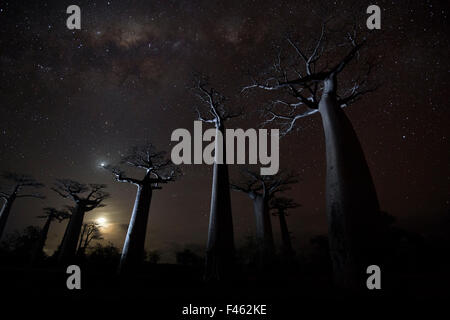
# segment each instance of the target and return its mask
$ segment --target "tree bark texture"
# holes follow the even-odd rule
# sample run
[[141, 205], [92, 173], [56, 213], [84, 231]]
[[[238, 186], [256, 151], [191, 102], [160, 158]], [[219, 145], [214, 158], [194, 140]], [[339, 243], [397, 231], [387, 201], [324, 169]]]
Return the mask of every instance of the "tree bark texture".
[[332, 77], [324, 81], [324, 91], [319, 104], [319, 109], [322, 119], [325, 136], [327, 169], [326, 174], [326, 211], [328, 220], [330, 251], [335, 282], [338, 286], [352, 289], [359, 288], [365, 284], [364, 277], [367, 266], [371, 264], [377, 264], [376, 257], [377, 245], [377, 231], [379, 227], [379, 205], [373, 181], [358, 138], [349, 120], [337, 102], [335, 90], [336, 86], [336, 79]]
[[0, 213], [0, 239], [2, 238], [4, 231], [6, 227], [7, 222], [11, 209], [13, 203], [16, 197], [17, 196], [13, 193], [5, 202]]
[[[232, 217], [228, 169], [227, 164], [214, 162], [213, 169], [213, 175], [211, 201], [210, 215], [207, 244], [205, 278], [207, 280], [222, 280], [228, 278], [232, 273], [234, 257], [234, 241]], [[223, 158], [225, 163], [226, 155], [225, 144], [223, 144]], [[216, 129], [221, 131], [223, 137], [225, 136], [223, 127]], [[217, 134], [216, 135], [216, 157], [217, 155], [218, 145]]]
[[135, 202], [127, 233], [122, 252], [119, 267], [119, 273], [125, 273], [133, 270], [141, 264], [144, 258], [144, 250], [146, 233], [150, 207], [152, 198], [152, 186], [150, 182], [143, 182], [138, 188]]
[[256, 235], [260, 258], [260, 266], [269, 266], [273, 261], [275, 253], [275, 248], [273, 235], [269, 209], [268, 200], [263, 196], [259, 194], [255, 194], [253, 201], [255, 218], [256, 220]]
[[58, 261], [60, 265], [69, 263], [74, 261], [76, 254], [77, 246], [80, 235], [84, 217], [86, 211], [84, 206], [78, 203], [74, 210], [68, 224], [65, 236], [64, 237], [59, 256]]

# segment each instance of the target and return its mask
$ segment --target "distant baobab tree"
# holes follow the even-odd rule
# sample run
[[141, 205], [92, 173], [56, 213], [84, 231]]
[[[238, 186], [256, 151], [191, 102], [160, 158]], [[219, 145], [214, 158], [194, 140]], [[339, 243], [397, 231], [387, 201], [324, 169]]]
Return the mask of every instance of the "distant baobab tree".
[[206, 255], [205, 280], [222, 280], [230, 276], [233, 265], [235, 251], [229, 182], [229, 178], [228, 167], [225, 161], [218, 161], [219, 157], [217, 150], [222, 149], [222, 159], [226, 159], [226, 145], [220, 146], [219, 131], [224, 138], [225, 136], [225, 124], [229, 119], [237, 117], [241, 115], [243, 111], [231, 112], [230, 109], [225, 107], [227, 98], [210, 86], [206, 77], [199, 77], [193, 89], [195, 94], [202, 104], [202, 108], [196, 107], [198, 120], [207, 123], [213, 124], [216, 128], [215, 145], [215, 155], [213, 167], [213, 173], [210, 212]]
[[132, 148], [127, 155], [123, 157], [121, 163], [136, 168], [142, 169], [146, 172], [142, 179], [131, 178], [120, 168], [107, 165], [103, 167], [114, 174], [116, 181], [129, 183], [135, 185], [137, 188], [136, 198], [127, 233], [123, 248], [119, 266], [119, 272], [122, 273], [134, 268], [142, 262], [144, 258], [144, 247], [150, 206], [154, 190], [162, 189], [161, 185], [175, 180], [180, 171], [172, 163], [170, 159], [165, 159], [165, 151], [157, 151], [150, 142], [144, 145]]
[[98, 223], [94, 222], [83, 223], [82, 230], [80, 236], [77, 252], [77, 256], [82, 257], [85, 255], [87, 249], [92, 241], [93, 240], [101, 240], [104, 238], [103, 237], [100, 230], [100, 226]]
[[58, 260], [59, 264], [64, 264], [70, 262], [75, 258], [76, 251], [85, 213], [105, 205], [101, 203], [110, 195], [103, 190], [107, 187], [103, 184], [84, 184], [68, 179], [58, 179], [53, 190], [64, 198], [70, 199], [75, 202], [75, 206], [72, 211], [72, 214], [65, 233], [59, 254]]
[[288, 216], [287, 210], [296, 208], [300, 206], [292, 199], [284, 197], [274, 197], [270, 202], [270, 207], [273, 211], [272, 212], [273, 215], [278, 216], [280, 225], [281, 236], [282, 240], [282, 253], [284, 257], [288, 260], [292, 258], [294, 254], [294, 251], [292, 247], [290, 234], [288, 228], [286, 220], [286, 216]]
[[[32, 176], [19, 174], [11, 172], [6, 172], [2, 174], [2, 178], [10, 183], [9, 191], [0, 191], [0, 199], [4, 199], [4, 203], [0, 212], [0, 239], [2, 238], [12, 206], [14, 202], [17, 198], [23, 198], [27, 197], [32, 198], [44, 199], [45, 197], [39, 193], [30, 192], [26, 192], [27, 189], [34, 188], [34, 189], [41, 188], [44, 186], [42, 183], [36, 181]], [[7, 185], [1, 189], [8, 189]]]
[[231, 183], [231, 189], [242, 192], [248, 195], [253, 200], [255, 219], [256, 217], [256, 237], [258, 248], [260, 248], [260, 262], [261, 266], [269, 266], [273, 261], [275, 253], [275, 248], [271, 222], [270, 209], [269, 205], [272, 198], [279, 192], [288, 190], [290, 185], [298, 182], [295, 174], [280, 172], [276, 175], [269, 176], [260, 174], [249, 170], [242, 171], [247, 178], [239, 183]]
[[[301, 47], [299, 43], [289, 38], [287, 40], [292, 52], [286, 59], [281, 52], [269, 72], [262, 80], [254, 80], [253, 84], [244, 88], [244, 91], [253, 88], [284, 94], [274, 100], [267, 106], [265, 113], [268, 117], [264, 124], [275, 123], [282, 126], [284, 135], [297, 127], [300, 119], [317, 113], [321, 115], [325, 138], [327, 168], [326, 181], [326, 208], [329, 230], [330, 250], [336, 284], [341, 287], [354, 288], [364, 285], [363, 279], [367, 265], [375, 263], [374, 257], [377, 250], [379, 206], [374, 184], [360, 143], [351, 123], [342, 109], [358, 100], [363, 95], [376, 89], [367, 84], [374, 64], [367, 59], [363, 64], [361, 57], [362, 50], [368, 40], [358, 41], [356, 29], [345, 34], [346, 40], [340, 43], [335, 40], [337, 32], [327, 32], [327, 23], [323, 23], [320, 34], [311, 46]], [[338, 87], [338, 78], [349, 86]], [[351, 69], [351, 74], [341, 75], [344, 69]], [[355, 60], [359, 63], [359, 67], [350, 65]]]
[[67, 210], [59, 210], [55, 208], [51, 207], [44, 207], [44, 215], [37, 216], [37, 218], [46, 220], [44, 225], [41, 230], [39, 239], [36, 245], [35, 249], [32, 254], [31, 262], [32, 266], [42, 254], [44, 249], [48, 234], [51, 223], [56, 220], [56, 221], [60, 222], [71, 217]]

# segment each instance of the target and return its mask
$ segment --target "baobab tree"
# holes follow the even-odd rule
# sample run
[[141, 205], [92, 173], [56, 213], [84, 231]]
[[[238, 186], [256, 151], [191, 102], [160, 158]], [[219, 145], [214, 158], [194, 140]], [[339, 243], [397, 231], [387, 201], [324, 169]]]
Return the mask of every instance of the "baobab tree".
[[114, 174], [116, 181], [121, 182], [129, 183], [137, 187], [137, 192], [135, 202], [121, 256], [119, 267], [119, 272], [123, 273], [133, 269], [141, 263], [144, 258], [144, 249], [149, 211], [154, 190], [162, 189], [161, 184], [165, 184], [174, 181], [180, 172], [178, 168], [174, 166], [170, 160], [165, 158], [165, 151], [157, 151], [150, 142], [144, 145], [132, 148], [127, 155], [123, 157], [121, 163], [136, 168], [143, 169], [145, 172], [144, 178], [138, 179], [129, 177], [125, 172], [118, 167], [108, 166], [103, 167]]
[[282, 240], [282, 254], [287, 260], [291, 259], [294, 254], [294, 251], [292, 247], [290, 234], [288, 228], [286, 220], [286, 216], [288, 216], [287, 210], [296, 208], [301, 206], [292, 199], [284, 197], [274, 197], [270, 202], [270, 208], [274, 211], [271, 213], [275, 216], [278, 216], [280, 225], [281, 236]]
[[232, 272], [235, 251], [231, 205], [228, 167], [224, 159], [226, 159], [226, 146], [218, 136], [225, 137], [225, 123], [230, 119], [240, 116], [242, 113], [241, 109], [235, 112], [225, 107], [226, 97], [217, 91], [208, 84], [208, 79], [202, 77], [197, 80], [194, 92], [203, 105], [202, 108], [196, 107], [198, 116], [198, 120], [203, 122], [213, 124], [216, 130], [211, 198], [208, 236], [206, 254], [205, 280], [222, 280], [229, 277]]
[[70, 214], [65, 210], [59, 210], [55, 208], [51, 207], [45, 207], [43, 210], [44, 214], [36, 217], [40, 219], [45, 219], [45, 224], [41, 230], [39, 239], [34, 250], [32, 254], [31, 262], [32, 266], [42, 254], [47, 238], [50, 226], [53, 221], [58, 221], [59, 223], [66, 219], [70, 218]]
[[6, 172], [2, 174], [2, 178], [6, 180], [10, 183], [9, 191], [0, 191], [0, 198], [4, 200], [4, 202], [0, 214], [0, 239], [2, 238], [11, 210], [13, 204], [17, 198], [33, 198], [44, 199], [45, 197], [39, 193], [32, 192], [28, 192], [25, 190], [32, 188], [36, 189], [41, 188], [45, 185], [41, 184], [32, 177], [28, 175], [23, 175], [11, 172]]
[[80, 236], [77, 252], [77, 256], [82, 257], [85, 255], [86, 250], [89, 246], [93, 239], [94, 240], [101, 240], [104, 238], [103, 237], [100, 230], [100, 226], [98, 223], [94, 222], [83, 223], [82, 230]]
[[61, 246], [61, 248], [58, 259], [59, 264], [64, 264], [70, 262], [75, 258], [76, 251], [85, 213], [89, 212], [97, 208], [104, 206], [103, 201], [110, 196], [104, 190], [107, 186], [103, 184], [84, 184], [68, 179], [58, 179], [53, 190], [64, 198], [71, 199], [75, 204]]
[[[253, 84], [243, 90], [254, 88], [283, 94], [269, 103], [265, 111], [267, 118], [264, 124], [275, 123], [282, 126], [284, 135], [298, 126], [298, 120], [319, 112], [321, 116], [325, 137], [327, 171], [326, 176], [326, 208], [329, 230], [330, 249], [335, 281], [339, 287], [354, 288], [366, 284], [362, 278], [368, 265], [376, 263], [377, 239], [379, 224], [379, 205], [373, 181], [360, 143], [351, 123], [342, 109], [355, 102], [363, 95], [376, 89], [368, 84], [369, 76], [374, 65], [368, 59], [362, 64], [361, 52], [368, 40], [358, 41], [355, 29], [345, 35], [346, 41], [339, 43], [327, 37], [327, 24], [323, 23], [319, 37], [307, 50], [291, 39], [286, 39], [292, 53], [288, 59], [279, 54], [268, 76], [264, 76], [264, 80], [254, 80]], [[344, 69], [350, 69], [352, 74], [342, 75]], [[352, 66], [351, 61], [360, 61], [359, 66]], [[338, 88], [338, 81], [348, 84]], [[330, 49], [329, 43], [335, 43], [334, 48]]]
[[256, 238], [258, 246], [260, 249], [260, 260], [261, 266], [269, 266], [273, 261], [275, 253], [275, 248], [270, 215], [270, 208], [269, 203], [276, 193], [288, 190], [290, 185], [298, 182], [295, 174], [280, 172], [276, 175], [261, 175], [255, 172], [248, 170], [243, 171], [247, 179], [237, 184], [230, 184], [233, 190], [242, 192], [248, 195], [253, 200], [255, 219], [256, 217]]

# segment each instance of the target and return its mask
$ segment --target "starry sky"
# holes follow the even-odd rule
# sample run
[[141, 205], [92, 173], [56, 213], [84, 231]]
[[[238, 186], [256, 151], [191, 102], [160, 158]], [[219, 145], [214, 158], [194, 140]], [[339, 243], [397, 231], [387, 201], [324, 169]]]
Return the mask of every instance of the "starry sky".
[[[421, 233], [439, 232], [438, 225], [450, 208], [449, 131], [450, 109], [448, 105], [449, 71], [448, 7], [445, 1], [213, 1], [115, 1], [1, 1], [0, 13], [0, 169], [30, 174], [46, 185], [47, 200], [21, 199], [15, 203], [6, 231], [11, 232], [29, 225], [43, 225], [37, 217], [45, 206], [60, 207], [68, 203], [49, 189], [56, 178], [68, 178], [87, 183], [107, 183], [111, 198], [105, 202], [107, 206], [87, 213], [86, 221], [104, 217], [108, 223], [103, 227], [104, 238], [121, 248], [137, 190], [131, 185], [115, 182], [111, 176], [99, 167], [99, 163], [116, 163], [130, 147], [149, 141], [170, 153], [170, 134], [176, 128], [193, 128], [195, 98], [187, 89], [195, 73], [207, 73], [217, 89], [229, 97], [231, 103], [245, 108], [245, 118], [229, 121], [228, 127], [257, 127], [262, 122], [257, 111], [261, 101], [257, 94], [248, 97], [240, 94], [241, 88], [251, 82], [246, 72], [269, 65], [275, 57], [275, 48], [289, 30], [295, 30], [304, 41], [319, 32], [320, 17], [333, 15], [340, 22], [352, 21], [365, 26], [367, 5], [374, 4], [381, 6], [382, 29], [374, 31], [369, 50], [378, 60], [372, 79], [383, 86], [345, 110], [360, 139], [373, 176], [382, 209], [395, 216], [400, 225]], [[186, 247], [200, 250], [206, 243], [212, 168], [206, 165], [185, 166], [182, 178], [155, 192], [150, 211], [146, 250], [161, 250], [166, 261], [173, 259], [173, 251]], [[326, 233], [325, 204], [325, 163], [324, 140], [319, 113], [298, 122], [298, 130], [281, 140], [280, 151], [281, 168], [298, 170], [300, 182], [287, 194], [302, 204], [287, 218], [296, 249], [307, 248], [310, 237]], [[232, 192], [232, 199], [236, 241], [238, 245], [255, 230], [252, 203], [245, 195]], [[68, 30], [66, 8], [72, 4], [80, 5], [82, 18], [80, 30]], [[50, 254], [59, 245], [65, 225], [54, 223], [50, 231], [47, 249]], [[240, 166], [230, 166], [231, 177], [236, 180]], [[274, 217], [273, 226], [277, 243], [279, 239], [278, 225]]]

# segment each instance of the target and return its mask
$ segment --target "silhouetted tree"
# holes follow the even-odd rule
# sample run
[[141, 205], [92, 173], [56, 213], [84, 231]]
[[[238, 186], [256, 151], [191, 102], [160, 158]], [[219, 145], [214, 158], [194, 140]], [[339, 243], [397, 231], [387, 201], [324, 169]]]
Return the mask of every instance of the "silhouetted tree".
[[[199, 120], [205, 123], [210, 123], [214, 125], [216, 129], [215, 144], [215, 155], [213, 167], [213, 173], [210, 211], [206, 257], [205, 280], [220, 280], [229, 277], [233, 268], [234, 255], [235, 253], [229, 182], [228, 166], [225, 162], [226, 156], [226, 146], [218, 139], [219, 131], [225, 138], [225, 122], [230, 119], [238, 116], [242, 114], [241, 110], [233, 113], [225, 107], [226, 98], [208, 84], [208, 79], [204, 77], [199, 78], [194, 89], [196, 95], [203, 104], [205, 109], [204, 113], [209, 116], [202, 115], [200, 108], [196, 108]], [[222, 150], [221, 155], [219, 150]]]
[[102, 273], [107, 272], [113, 272], [117, 271], [117, 265], [120, 260], [120, 253], [119, 249], [109, 242], [105, 245], [99, 244], [101, 243], [96, 243], [92, 248], [87, 256], [87, 261], [90, 267], [98, 268]]
[[0, 261], [2, 264], [23, 265], [28, 263], [36, 242], [39, 241], [41, 229], [35, 226], [28, 226], [21, 231], [22, 232], [15, 231], [12, 233], [6, 235], [1, 243], [1, 248], [0, 250], [1, 254]]
[[290, 234], [287, 227], [286, 216], [288, 216], [287, 210], [296, 208], [300, 206], [299, 204], [295, 203], [293, 199], [282, 197], [276, 197], [271, 200], [270, 204], [270, 208], [275, 210], [272, 213], [273, 215], [278, 216], [280, 224], [281, 235], [282, 241], [282, 252], [285, 258], [290, 259], [294, 255], [294, 251], [292, 247]]
[[[351, 79], [349, 88], [338, 88], [338, 75], [356, 58], [360, 61], [360, 53], [367, 40], [357, 41], [355, 30], [346, 34], [347, 41], [343, 43], [336, 43], [327, 37], [327, 26], [324, 22], [320, 35], [308, 52], [291, 39], [287, 39], [294, 52], [289, 59], [284, 59], [280, 53], [267, 78], [263, 81], [255, 80], [253, 84], [243, 89], [256, 88], [264, 90], [284, 92], [286, 99], [281, 98], [271, 102], [264, 112], [269, 116], [265, 123], [280, 123], [286, 134], [296, 127], [298, 120], [316, 113], [320, 113], [322, 120], [325, 136], [327, 166], [326, 185], [326, 209], [328, 220], [330, 249], [336, 284], [343, 287], [354, 288], [365, 283], [361, 277], [365, 272], [368, 263], [372, 264], [376, 262], [375, 254], [378, 240], [378, 230], [379, 205], [373, 181], [359, 141], [352, 125], [342, 109], [357, 100], [364, 94], [374, 90], [367, 83], [373, 64], [366, 60], [367, 68], [359, 67], [364, 72], [355, 72], [343, 79]], [[350, 47], [340, 60], [337, 58], [346, 47]], [[333, 50], [327, 45], [333, 43]]]
[[176, 253], [176, 263], [185, 266], [200, 266], [203, 260], [199, 255], [195, 253], [191, 250], [187, 248], [185, 248], [185, 249]]
[[[4, 199], [4, 203], [0, 212], [0, 239], [2, 238], [12, 206], [14, 202], [17, 198], [22, 198], [29, 197], [42, 199], [46, 197], [38, 193], [33, 193], [25, 192], [24, 188], [25, 189], [32, 188], [42, 188], [44, 185], [38, 182], [32, 177], [28, 175], [23, 175], [15, 173], [10, 172], [6, 172], [2, 174], [2, 178], [8, 181], [11, 185], [9, 186], [10, 190], [8, 191], [0, 191], [0, 199]], [[4, 187], [5, 189], [8, 187]]]
[[231, 184], [231, 188], [234, 190], [246, 193], [253, 201], [254, 207], [254, 212], [256, 220], [256, 237], [260, 250], [261, 258], [260, 260], [261, 266], [269, 266], [273, 260], [275, 252], [275, 248], [271, 223], [269, 202], [274, 197], [277, 192], [285, 191], [289, 189], [288, 185], [295, 183], [298, 181], [293, 173], [286, 173], [280, 172], [275, 175], [259, 175], [261, 174], [248, 170], [242, 171], [246, 175], [247, 179], [238, 184]]
[[102, 240], [103, 238], [100, 230], [100, 226], [98, 223], [94, 222], [89, 222], [83, 224], [78, 246], [77, 253], [78, 256], [83, 257], [92, 240]]
[[237, 249], [237, 259], [240, 264], [245, 267], [249, 267], [253, 269], [253, 267], [258, 266], [259, 256], [259, 248], [258, 243], [254, 235], [246, 235], [243, 242]]
[[171, 162], [171, 160], [165, 158], [165, 151], [156, 151], [154, 146], [150, 142], [142, 146], [132, 148], [128, 154], [122, 158], [121, 163], [136, 168], [142, 169], [146, 172], [142, 179], [129, 178], [124, 171], [117, 167], [105, 166], [105, 168], [113, 173], [117, 181], [129, 183], [135, 185], [137, 188], [136, 198], [121, 256], [119, 267], [119, 272], [126, 272], [140, 264], [144, 258], [144, 247], [150, 206], [154, 190], [162, 189], [161, 184], [163, 184], [174, 181], [179, 173], [179, 170]]
[[[67, 225], [64, 231], [63, 237], [59, 245], [58, 246], [57, 250], [53, 253], [52, 257], [55, 258], [59, 257], [61, 249], [62, 244], [65, 242], [65, 239], [68, 232], [68, 225]], [[69, 220], [71, 217], [76, 208], [75, 206], [66, 205], [65, 204], [64, 209], [65, 207], [69, 214]], [[70, 223], [70, 220], [69, 221]]]
[[58, 261], [60, 264], [64, 264], [74, 259], [85, 213], [105, 205], [101, 203], [110, 195], [103, 190], [107, 187], [103, 184], [84, 184], [68, 179], [58, 179], [53, 190], [64, 198], [70, 199], [75, 202], [75, 206], [68, 224], [61, 246]]
[[36, 216], [41, 219], [46, 219], [44, 226], [41, 230], [39, 239], [33, 252], [31, 260], [32, 266], [42, 254], [44, 249], [48, 234], [51, 223], [55, 220], [60, 222], [66, 219], [70, 218], [70, 214], [65, 210], [58, 210], [52, 207], [45, 207], [44, 210], [44, 215]]
[[153, 250], [153, 251], [148, 252], [147, 256], [149, 264], [156, 264], [160, 261], [161, 257], [161, 253], [157, 250]]

